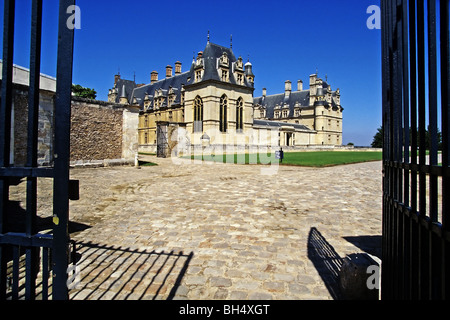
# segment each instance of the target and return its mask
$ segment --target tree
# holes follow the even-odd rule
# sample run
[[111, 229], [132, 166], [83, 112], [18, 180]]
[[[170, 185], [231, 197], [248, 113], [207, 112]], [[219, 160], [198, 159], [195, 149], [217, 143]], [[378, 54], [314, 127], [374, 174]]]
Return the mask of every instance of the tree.
[[94, 89], [82, 87], [81, 85], [72, 85], [72, 92], [74, 96], [91, 99], [96, 99], [96, 95], [97, 93]]
[[[375, 135], [373, 139], [372, 146], [374, 148], [382, 148], [383, 146], [383, 127], [380, 127]], [[426, 150], [430, 150], [431, 148], [431, 138], [430, 129], [428, 126], [428, 130], [425, 130], [425, 146]], [[442, 134], [440, 130], [438, 129], [436, 135], [437, 133], [437, 144], [438, 150], [442, 150]], [[418, 132], [416, 130], [416, 137], [417, 137], [416, 141], [418, 148], [420, 145], [420, 136]], [[412, 131], [410, 128], [409, 133], [409, 144], [411, 147], [412, 143]]]
[[377, 133], [374, 136], [372, 144], [371, 143], [372, 148], [382, 148], [383, 146], [383, 140], [384, 134], [383, 127], [381, 127], [377, 129]]

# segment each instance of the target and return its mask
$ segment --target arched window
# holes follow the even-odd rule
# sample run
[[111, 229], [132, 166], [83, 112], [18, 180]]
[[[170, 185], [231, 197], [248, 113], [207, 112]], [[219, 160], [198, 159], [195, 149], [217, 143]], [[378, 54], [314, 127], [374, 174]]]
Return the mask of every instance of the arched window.
[[220, 100], [220, 132], [225, 133], [226, 133], [227, 129], [227, 115], [228, 103], [228, 99], [226, 95], [223, 95]]
[[243, 128], [243, 100], [244, 99], [240, 98], [237, 100], [236, 107], [236, 130], [242, 132]]
[[202, 99], [198, 96], [197, 96], [194, 101], [194, 132], [203, 132], [203, 104]]

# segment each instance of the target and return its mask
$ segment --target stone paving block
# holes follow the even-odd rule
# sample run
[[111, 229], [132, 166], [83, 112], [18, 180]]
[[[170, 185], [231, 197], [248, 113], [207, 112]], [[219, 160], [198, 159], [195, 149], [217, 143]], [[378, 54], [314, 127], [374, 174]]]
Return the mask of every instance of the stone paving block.
[[273, 296], [272, 295], [268, 293], [258, 292], [254, 292], [249, 295], [249, 300], [273, 300]]
[[232, 286], [232, 282], [230, 279], [221, 277], [213, 277], [211, 278], [210, 279], [210, 285], [213, 287], [230, 287]]
[[267, 281], [269, 282], [263, 282], [263, 288], [266, 289], [271, 292], [284, 292], [285, 288], [285, 286], [284, 282]]

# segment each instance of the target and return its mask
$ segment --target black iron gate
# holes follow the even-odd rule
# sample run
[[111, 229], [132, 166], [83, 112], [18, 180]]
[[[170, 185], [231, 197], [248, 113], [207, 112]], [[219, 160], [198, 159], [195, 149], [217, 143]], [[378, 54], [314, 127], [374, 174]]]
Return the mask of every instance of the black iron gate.
[[[69, 259], [68, 213], [69, 205], [69, 169], [71, 96], [73, 53], [74, 30], [68, 22], [73, 12], [70, 7], [75, 5], [75, 0], [59, 0], [59, 24], [55, 106], [54, 123], [54, 163], [52, 167], [39, 167], [37, 162], [38, 146], [38, 123], [41, 51], [42, 0], [32, 0], [30, 67], [28, 102], [28, 122], [27, 161], [24, 167], [13, 166], [10, 162], [11, 138], [11, 117], [13, 93], [13, 64], [15, 17], [15, 0], [4, 0], [4, 24], [3, 67], [0, 118], [0, 286], [0, 299], [17, 299], [24, 285], [26, 299], [36, 299], [37, 274], [41, 274], [40, 282], [42, 289], [42, 299], [48, 299], [50, 286], [53, 299], [68, 299], [67, 274]], [[37, 190], [38, 178], [53, 178], [53, 232], [46, 234], [36, 233], [37, 205]], [[20, 179], [26, 179], [26, 205], [25, 232], [11, 232], [6, 223], [11, 214], [9, 203], [11, 182]], [[24, 279], [20, 276], [22, 268], [26, 269]]]
[[449, 181], [450, 177], [449, 162], [450, 158], [449, 113], [450, 72], [449, 65], [449, 0], [419, 0], [413, 1], [397, 0], [381, 0], [382, 22], [383, 92], [383, 125], [384, 133], [383, 226], [382, 299], [450, 299], [450, 221], [449, 208], [450, 200]]
[[157, 125], [157, 157], [165, 158], [168, 157], [169, 148], [168, 137], [168, 132], [169, 124], [165, 122], [158, 122]]

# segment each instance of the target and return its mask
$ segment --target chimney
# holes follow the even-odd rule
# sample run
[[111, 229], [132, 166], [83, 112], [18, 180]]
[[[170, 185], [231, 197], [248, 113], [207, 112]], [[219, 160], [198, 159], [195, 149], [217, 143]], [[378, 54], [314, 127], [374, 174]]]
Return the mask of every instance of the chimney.
[[298, 91], [303, 91], [303, 81], [302, 80], [298, 80]]
[[182, 63], [180, 61], [176, 61], [178, 62], [175, 62], [175, 75], [178, 75], [182, 73]]
[[262, 92], [263, 97], [266, 97], [267, 91], [267, 89], [265, 88], [263, 88], [263, 94]]
[[156, 71], [152, 71], [151, 74], [151, 84], [152, 84], [158, 81], [158, 72]]
[[313, 74], [311, 75], [310, 76], [310, 87], [313, 86], [315, 86], [317, 78], [317, 74]]
[[166, 78], [168, 78], [172, 77], [172, 70], [173, 70], [172, 66], [168, 65], [166, 67]]
[[121, 78], [120, 74], [119, 74], [115, 75], [115, 77], [114, 85], [115, 87], [119, 79], [121, 79]]
[[122, 104], [128, 104], [128, 100], [126, 94], [126, 88], [124, 84], [123, 86], [121, 96], [119, 100], [119, 103]]
[[290, 94], [292, 90], [292, 86], [291, 81], [287, 80], [286, 82], [285, 80], [285, 95], [290, 95]]

